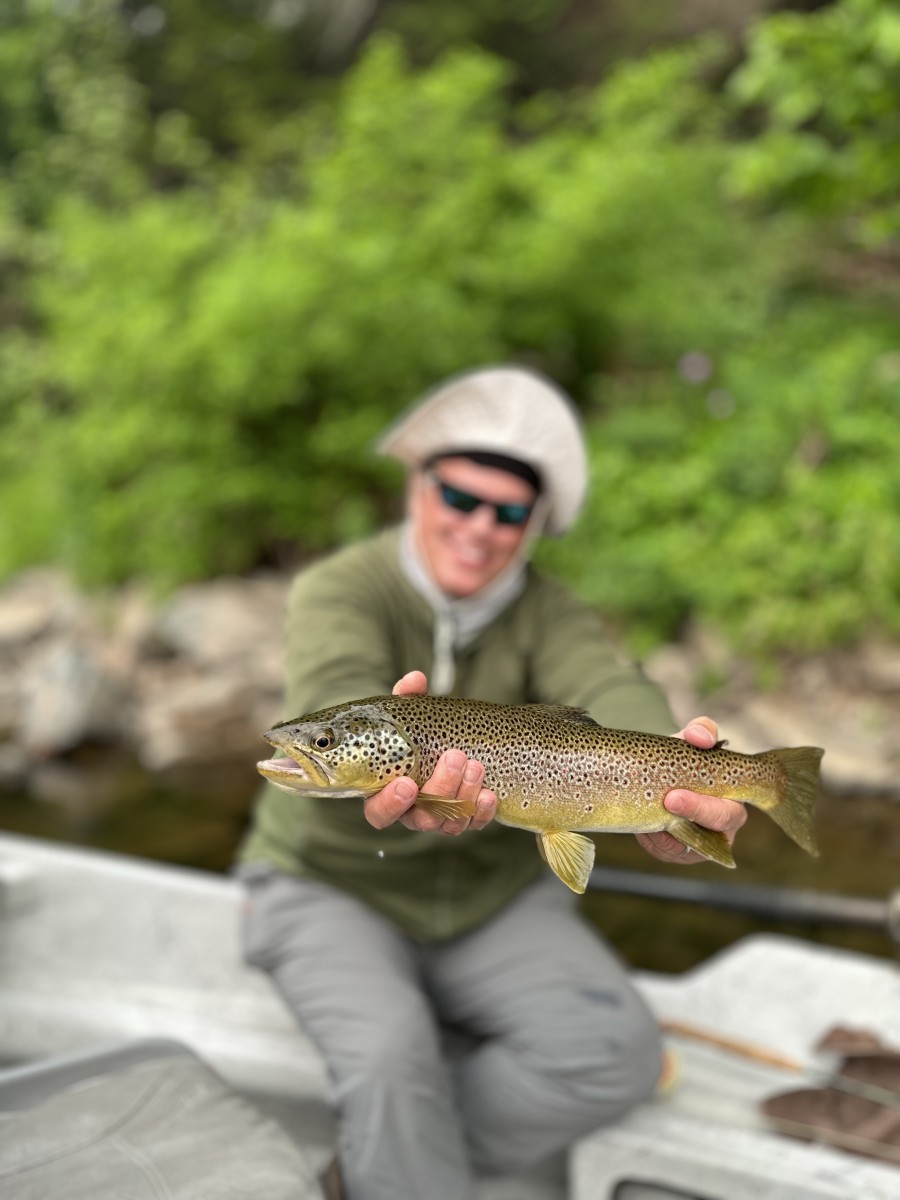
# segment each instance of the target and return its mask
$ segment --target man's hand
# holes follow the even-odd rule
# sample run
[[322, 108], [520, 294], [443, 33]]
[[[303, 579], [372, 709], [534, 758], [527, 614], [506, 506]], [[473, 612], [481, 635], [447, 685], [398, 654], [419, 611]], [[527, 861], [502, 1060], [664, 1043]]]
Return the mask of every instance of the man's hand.
[[[672, 789], [664, 799], [665, 807], [674, 814], [685, 817], [708, 829], [724, 833], [731, 845], [738, 830], [748, 820], [745, 806], [737, 802], [681, 789]], [[637, 834], [637, 840], [648, 853], [663, 862], [687, 865], [707, 861], [703, 856], [686, 847], [668, 832], [662, 831], [649, 834]], [[677, 736], [696, 746], [707, 749], [712, 748], [718, 739], [717, 725], [709, 717], [699, 717], [690, 721]]]
[[[480, 762], [468, 759], [464, 752], [452, 748], [442, 753], [432, 777], [420, 789], [428, 794], [476, 801], [477, 811], [473, 818], [445, 819], [417, 807], [415, 802], [420, 790], [412, 779], [404, 777], [391, 781], [386, 787], [366, 800], [364, 806], [366, 820], [377, 829], [384, 828], [398, 821], [409, 829], [436, 832], [454, 836], [468, 829], [479, 830], [491, 821], [495, 815], [497, 800], [495, 793], [483, 787], [484, 769]], [[394, 685], [393, 694], [426, 694], [428, 680], [421, 671], [412, 671]]]

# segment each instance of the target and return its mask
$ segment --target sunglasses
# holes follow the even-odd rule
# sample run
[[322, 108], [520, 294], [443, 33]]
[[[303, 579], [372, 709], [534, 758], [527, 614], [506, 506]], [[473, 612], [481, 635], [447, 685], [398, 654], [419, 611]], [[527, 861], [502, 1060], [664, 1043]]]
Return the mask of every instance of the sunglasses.
[[438, 488], [443, 502], [455, 511], [468, 515], [483, 505], [493, 509], [498, 524], [519, 527], [526, 523], [533, 509], [533, 505], [525, 503], [498, 503], [486, 500], [478, 496], [458, 488], [442, 480], [435, 474], [429, 472], [428, 477]]

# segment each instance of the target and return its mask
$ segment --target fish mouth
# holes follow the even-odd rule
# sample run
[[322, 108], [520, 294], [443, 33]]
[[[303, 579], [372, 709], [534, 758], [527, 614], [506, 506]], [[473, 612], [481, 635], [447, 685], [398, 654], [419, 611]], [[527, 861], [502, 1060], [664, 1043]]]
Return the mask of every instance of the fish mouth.
[[309, 773], [302, 764], [291, 758], [280, 757], [257, 761], [257, 768], [260, 773], [266, 775], [280, 775], [293, 776], [299, 781], [311, 781]]
[[311, 759], [300, 762], [292, 758], [275, 758], [257, 762], [257, 771], [276, 787], [295, 796], [332, 799], [365, 799], [381, 786], [342, 784], [330, 779], [322, 769]]
[[[301, 792], [313, 788], [328, 787], [331, 783], [329, 776], [320, 764], [310, 755], [291, 747], [281, 747], [289, 757], [281, 757], [262, 760], [257, 763], [257, 770], [264, 777], [286, 791]], [[272, 738], [266, 738], [274, 745], [279, 745]]]

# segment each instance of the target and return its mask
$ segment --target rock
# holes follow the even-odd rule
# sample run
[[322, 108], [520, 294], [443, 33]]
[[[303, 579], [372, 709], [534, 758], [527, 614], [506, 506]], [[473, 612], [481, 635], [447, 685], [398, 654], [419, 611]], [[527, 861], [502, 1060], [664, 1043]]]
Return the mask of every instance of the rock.
[[863, 686], [874, 691], [900, 693], [900, 646], [873, 641], [869, 641], [860, 646], [855, 656], [859, 669]]
[[269, 575], [244, 580], [224, 579], [180, 589], [162, 608], [154, 623], [154, 638], [167, 647], [171, 660], [142, 663], [134, 686], [138, 704], [131, 736], [141, 762], [152, 771], [183, 764], [212, 763], [227, 757], [244, 757], [253, 762], [266, 751], [260, 734], [280, 714], [285, 652], [283, 631], [288, 578]]
[[218, 675], [209, 677], [158, 680], [152, 700], [146, 696], [139, 708], [133, 731], [138, 757], [147, 770], [157, 771], [181, 764], [211, 762], [245, 755], [251, 760], [264, 756], [265, 746], [260, 735], [265, 726], [255, 726], [252, 719], [252, 707], [248, 705], [246, 683], [242, 680]]
[[142, 661], [168, 657], [174, 653], [173, 648], [165, 642], [158, 631], [159, 611], [145, 591], [135, 586], [124, 587], [117, 598], [110, 623], [110, 651], [114, 669], [124, 674], [137, 670]]
[[186, 659], [203, 669], [237, 668], [245, 671], [247, 680], [281, 688], [283, 675], [285, 611], [288, 581], [280, 576], [259, 576], [248, 580], [224, 579], [180, 589], [162, 609], [155, 625], [157, 637], [176, 655]]
[[[79, 595], [58, 571], [25, 572], [0, 592], [0, 741], [4, 747], [0, 778], [17, 778], [22, 760], [61, 755], [88, 739], [115, 739], [137, 755], [147, 771], [245, 758], [252, 763], [265, 752], [261, 731], [290, 714], [283, 711], [284, 631], [288, 574], [221, 579], [180, 589], [161, 605], [135, 586], [87, 598]], [[775, 687], [761, 687], [751, 662], [743, 659], [713, 630], [696, 623], [678, 643], [659, 648], [646, 663], [647, 674], [665, 689], [679, 723], [704, 712], [715, 718], [732, 748], [748, 752], [778, 745], [811, 743], [825, 747], [823, 774], [828, 786], [842, 791], [875, 790], [900, 797], [900, 747], [892, 733], [900, 724], [900, 645], [870, 639], [858, 648], [782, 663]]]
[[84, 598], [58, 572], [43, 570], [23, 573], [0, 592], [0, 737], [27, 759], [41, 760], [68, 752], [89, 739], [117, 740], [135, 751], [148, 770], [221, 760], [223, 755], [259, 757], [261, 731], [280, 716], [284, 660], [283, 627], [289, 577], [271, 574], [245, 579], [224, 579], [182, 589], [160, 606], [144, 590], [133, 586]]
[[68, 751], [88, 739], [114, 740], [121, 734], [123, 697], [119, 687], [89, 643], [73, 635], [64, 635], [50, 641], [30, 658], [23, 669], [21, 684], [21, 704], [18, 726], [18, 741], [30, 757], [42, 758]]
[[68, 623], [81, 608], [81, 603], [74, 590], [62, 574], [50, 569], [36, 569], [19, 574], [0, 594], [0, 650], [19, 649], [50, 631]]
[[693, 629], [683, 643], [660, 648], [646, 663], [647, 674], [665, 689], [679, 723], [703, 712], [715, 718], [731, 749], [749, 753], [786, 745], [821, 745], [825, 750], [821, 775], [827, 787], [840, 792], [871, 791], [900, 796], [900, 749], [892, 732], [900, 725], [900, 647], [868, 645], [851, 652], [843, 651], [783, 664], [780, 683], [768, 689], [754, 683], [752, 668], [726, 649], [719, 638]]

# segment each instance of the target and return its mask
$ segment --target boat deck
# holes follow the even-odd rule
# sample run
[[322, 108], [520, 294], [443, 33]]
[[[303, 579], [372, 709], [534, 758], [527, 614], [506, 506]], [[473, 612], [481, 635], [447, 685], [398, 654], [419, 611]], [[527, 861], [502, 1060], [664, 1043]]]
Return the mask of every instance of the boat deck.
[[[0, 1061], [38, 1060], [142, 1037], [169, 1037], [187, 1045], [231, 1086], [277, 1120], [320, 1173], [333, 1153], [334, 1123], [327, 1102], [326, 1072], [319, 1056], [265, 976], [242, 964], [238, 942], [239, 909], [243, 894], [239, 883], [217, 875], [0, 834]], [[680, 1064], [674, 1089], [618, 1124], [582, 1140], [569, 1154], [567, 1185], [562, 1162], [518, 1178], [479, 1181], [479, 1200], [609, 1200], [626, 1178], [666, 1185], [712, 1200], [900, 1200], [900, 1168], [784, 1137], [766, 1128], [758, 1107], [765, 1095], [823, 1077], [829, 1067], [813, 1049], [822, 1032], [838, 1023], [875, 1028], [884, 1039], [900, 1046], [900, 973], [892, 962], [767, 934], [746, 939], [692, 971], [679, 976], [637, 975], [637, 982], [661, 1020], [699, 1026], [708, 1033], [765, 1047], [799, 1063], [799, 1075], [748, 1059], [716, 1046], [670, 1034]]]

